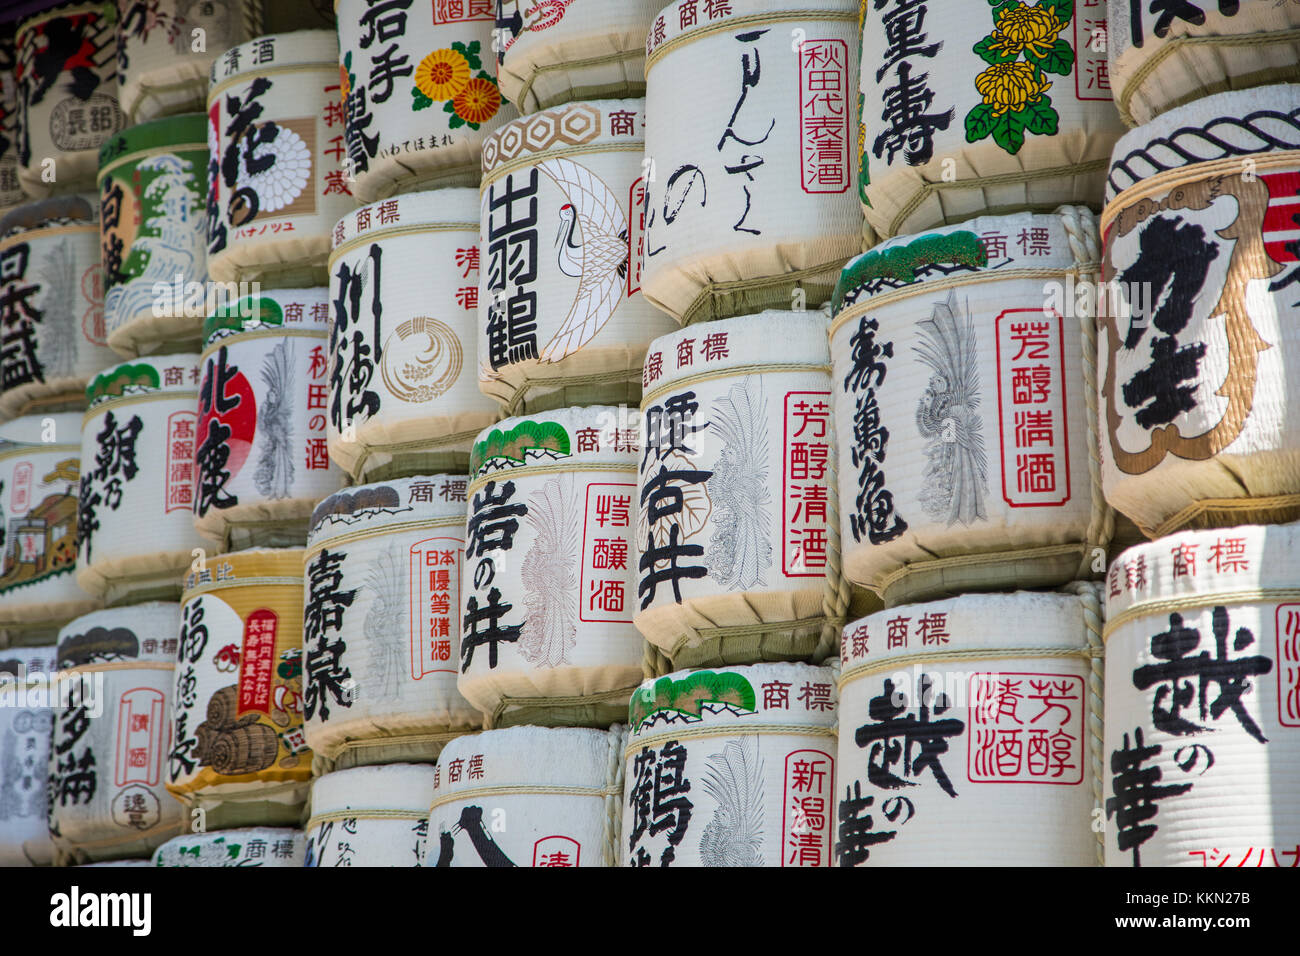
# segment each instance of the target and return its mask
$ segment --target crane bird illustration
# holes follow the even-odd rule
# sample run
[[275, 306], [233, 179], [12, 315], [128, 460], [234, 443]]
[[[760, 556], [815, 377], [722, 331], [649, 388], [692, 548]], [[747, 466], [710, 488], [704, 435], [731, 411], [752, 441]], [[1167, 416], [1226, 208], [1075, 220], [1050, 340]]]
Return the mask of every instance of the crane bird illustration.
[[559, 268], [564, 275], [579, 279], [578, 290], [570, 310], [561, 327], [540, 353], [539, 362], [555, 363], [579, 350], [596, 335], [612, 315], [621, 298], [630, 263], [629, 222], [619, 200], [606, 184], [592, 171], [568, 159], [552, 158], [539, 163], [539, 168], [557, 184], [568, 200], [559, 210], [560, 226], [556, 241]]

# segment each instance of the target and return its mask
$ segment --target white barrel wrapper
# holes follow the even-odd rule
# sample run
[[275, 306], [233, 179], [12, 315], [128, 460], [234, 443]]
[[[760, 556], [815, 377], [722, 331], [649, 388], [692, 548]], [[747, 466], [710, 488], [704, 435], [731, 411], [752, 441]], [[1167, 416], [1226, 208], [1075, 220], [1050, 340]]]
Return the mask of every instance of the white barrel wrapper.
[[[62, 444], [79, 442], [83, 411], [60, 411], [47, 413], [35, 413], [18, 417], [0, 424], [0, 441], [20, 443], [49, 443]], [[84, 394], [79, 402], [84, 405]]]
[[288, 825], [298, 822], [309, 788], [312, 756], [303, 731], [304, 712], [332, 688], [330, 675], [304, 661], [303, 551], [299, 549], [264, 549], [209, 556], [203, 568], [187, 574], [182, 598], [173, 711], [173, 749], [166, 789], [212, 829], [259, 824]]
[[498, 91], [493, 62], [493, 0], [442, 0], [376, 5], [366, 0], [337, 0], [340, 71], [344, 79], [341, 116], [345, 121], [345, 155], [356, 180], [354, 191], [362, 203], [418, 188], [476, 185], [483, 138], [518, 113]]
[[336, 224], [330, 266], [330, 298], [332, 302], [330, 400], [328, 431], [331, 457], [354, 477], [367, 480], [442, 470], [465, 471], [473, 438], [497, 418], [497, 404], [478, 390], [475, 355], [480, 280], [479, 205], [475, 189], [450, 188], [395, 197], [352, 211]]
[[77, 583], [88, 592], [115, 601], [127, 593], [178, 596], [183, 574], [204, 542], [193, 528], [194, 457], [198, 444], [196, 404], [199, 367], [196, 354], [143, 357], [102, 371], [86, 389], [90, 407], [83, 419], [81, 450], [82, 469], [78, 515], [79, 537]]
[[217, 832], [188, 834], [172, 838], [156, 850], [151, 865], [158, 867], [247, 867], [252, 866], [303, 867], [306, 847], [303, 832], [295, 829], [268, 827], [251, 827]]
[[61, 442], [21, 444], [0, 440], [0, 520], [5, 530], [0, 562], [0, 626], [23, 630], [28, 626], [60, 625], [97, 607], [99, 603], [77, 585], [75, 576], [77, 551], [76, 536], [80, 446], [71, 427], [65, 427]]
[[433, 797], [435, 770], [432, 765], [394, 764], [385, 766], [363, 767], [326, 774], [313, 780], [311, 817], [306, 827], [307, 841], [306, 866], [420, 867], [426, 855], [429, 807]]
[[48, 865], [54, 861], [54, 849], [48, 829], [49, 792], [48, 787], [51, 732], [57, 698], [50, 694], [56, 663], [56, 647], [17, 647], [0, 653], [0, 867]]
[[647, 41], [645, 297], [683, 324], [750, 313], [767, 308], [816, 307], [829, 299], [841, 265], [862, 246], [861, 214], [857, 200], [858, 152], [851, 143], [859, 47], [852, 0], [737, 0], [711, 4], [677, 0], [658, 14]]
[[259, 280], [266, 284], [291, 285], [324, 284], [331, 231], [339, 218], [356, 205], [345, 165], [336, 36], [333, 31], [307, 30], [263, 37], [229, 50], [212, 63], [208, 101], [209, 124], [208, 271], [215, 281]]
[[15, 26], [11, 24], [0, 28], [0, 211], [26, 202], [26, 194], [22, 191], [18, 178], [18, 134], [19, 94], [18, 83], [14, 73], [16, 51], [15, 40]]
[[833, 446], [828, 317], [821, 312], [770, 312], [690, 326], [651, 342], [644, 371], [643, 428], [647, 446], [640, 459], [636, 553], [647, 556], [647, 566], [638, 565], [637, 628], [680, 667], [829, 655], [838, 637], [836, 626], [825, 627], [823, 597], [838, 590], [839, 576], [828, 534], [832, 507]]
[[1102, 476], [1107, 500], [1153, 538], [1186, 527], [1208, 527], [1300, 519], [1300, 423], [1290, 408], [1289, 385], [1300, 362], [1300, 335], [1291, 321], [1300, 271], [1300, 246], [1293, 237], [1297, 175], [1300, 171], [1300, 84], [1220, 94], [1171, 111], [1123, 137], [1115, 148], [1102, 220], [1104, 297], [1099, 322], [1099, 358]]
[[447, 739], [481, 726], [482, 715], [463, 698], [457, 686], [462, 596], [469, 584], [464, 575], [466, 480], [464, 475], [430, 475], [346, 488], [318, 504], [308, 542], [306, 594], [310, 600], [314, 580], [335, 585], [335, 593], [348, 596], [346, 605], [335, 604], [339, 616], [324, 626], [320, 644], [308, 648], [308, 659], [334, 660], [352, 682], [353, 692], [312, 711], [305, 724], [308, 741], [323, 769], [402, 760], [433, 760]]
[[1247, 2], [1193, 3], [1163, 5], [1131, 0], [1109, 0], [1096, 15], [1108, 16], [1113, 27], [1108, 38], [1109, 65], [1119, 111], [1129, 125], [1144, 124], [1168, 110], [1225, 89], [1243, 90], [1269, 83], [1300, 78], [1300, 12], [1290, 3]]
[[[663, 5], [659, 0], [570, 0], [554, 5], [531, 4], [526, 0], [505, 0], [496, 7], [497, 42], [495, 46], [498, 78], [504, 95], [524, 112], [533, 112], [569, 102], [606, 97], [639, 96], [645, 92], [645, 42], [655, 15]], [[492, 0], [478, 0], [483, 7], [492, 7]]]
[[197, 426], [195, 529], [224, 548], [299, 546], [305, 543], [309, 516], [317, 501], [341, 487], [344, 473], [330, 462], [326, 440], [329, 305], [325, 288], [271, 291], [237, 301], [206, 321]]
[[1294, 867], [1300, 842], [1300, 599], [1296, 555], [1300, 545], [1297, 526], [1248, 526], [1177, 534], [1128, 549], [1112, 563], [1107, 581], [1105, 757], [1106, 862], [1108, 866]]
[[480, 388], [514, 414], [565, 405], [637, 400], [646, 345], [673, 326], [641, 293], [645, 235], [642, 203], [646, 186], [642, 160], [646, 116], [643, 100], [600, 100], [558, 107], [509, 123], [484, 143], [480, 217], [484, 259], [480, 276], [478, 342]]
[[1046, 212], [1063, 203], [1095, 204], [1111, 147], [1124, 128], [1113, 105], [1107, 64], [1105, 0], [1060, 4], [1045, 0], [978, 6], [961, 0], [883, 0], [860, 6], [864, 15], [859, 100], [860, 193], [867, 221], [880, 237], [890, 237], [982, 215], [1031, 209]]
[[623, 790], [623, 751], [627, 739], [626, 728], [616, 725], [610, 729], [514, 727], [459, 738], [446, 746], [435, 769], [435, 792], [430, 814], [425, 867], [609, 867], [617, 864], [619, 833], [619, 804]]
[[839, 773], [836, 797], [836, 857], [840, 866], [1099, 866], [1102, 851], [1093, 813], [1100, 796], [1101, 604], [1096, 585], [1081, 584], [1077, 594], [1020, 592], [962, 597], [890, 609], [849, 624], [842, 635], [839, 724]]
[[837, 289], [831, 339], [844, 569], [847, 579], [880, 591], [888, 605], [966, 591], [1060, 584], [1091, 572], [1095, 548], [1105, 548], [1111, 519], [1094, 481], [1095, 426], [1089, 414], [1092, 338], [1093, 308], [1081, 291], [1094, 291], [1097, 250], [1096, 219], [1082, 207], [1064, 207], [1056, 213], [982, 217], [921, 235], [891, 239], [849, 263]]
[[88, 380], [118, 357], [107, 347], [99, 237], [99, 204], [92, 195], [58, 196], [19, 207], [0, 218], [0, 295], [5, 303], [0, 309], [0, 389], [0, 416], [22, 415], [26, 407], [81, 395]]
[[202, 322], [208, 308], [206, 290], [207, 177], [208, 171], [207, 116], [201, 111], [147, 123], [117, 133], [100, 148], [99, 184], [101, 249], [104, 280], [104, 319], [109, 345], [124, 358], [151, 352], [200, 348]]
[[177, 646], [178, 605], [171, 603], [147, 603], [93, 612], [71, 622], [60, 633], [58, 647], [59, 684], [50, 755], [50, 830], [62, 858], [79, 862], [145, 855], [178, 831], [183, 811], [165, 787], [171, 745], [170, 724], [174, 660]]
[[119, 105], [116, 69], [116, 14], [113, 0], [98, 2], [64, 4], [20, 22], [16, 39], [19, 110], [18, 133], [18, 176], [22, 189], [32, 198], [93, 187], [100, 146], [126, 122]]
[[204, 109], [211, 63], [217, 56], [257, 35], [262, 3], [256, 0], [118, 0], [117, 61], [120, 106], [130, 126], [157, 118]]
[[785, 663], [712, 670], [681, 671], [643, 683], [631, 701], [623, 802], [621, 860], [628, 866], [783, 867], [831, 867], [836, 784], [835, 729], [837, 695], [832, 669]]
[[607, 726], [619, 717], [642, 675], [643, 640], [634, 625], [637, 432], [634, 416], [614, 407], [592, 406], [505, 420], [479, 437], [471, 460], [463, 590], [459, 690], [486, 715], [487, 727], [523, 723]]

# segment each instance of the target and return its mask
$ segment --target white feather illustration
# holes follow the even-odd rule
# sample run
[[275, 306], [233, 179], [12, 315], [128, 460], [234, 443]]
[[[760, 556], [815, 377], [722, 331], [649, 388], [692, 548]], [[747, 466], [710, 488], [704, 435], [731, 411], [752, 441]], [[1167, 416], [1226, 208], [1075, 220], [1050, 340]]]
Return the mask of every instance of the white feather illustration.
[[72, 375], [76, 356], [76, 343], [84, 339], [78, 328], [76, 304], [80, 286], [74, 255], [67, 239], [54, 246], [42, 261], [39, 270], [39, 279], [46, 293], [41, 303], [41, 315], [38, 343], [38, 358], [44, 370], [45, 380]]
[[521, 564], [521, 576], [525, 589], [526, 618], [517, 648], [526, 661], [545, 667], [554, 667], [569, 663], [568, 653], [576, 644], [577, 609], [572, 598], [579, 588], [579, 544], [582, 514], [574, 493], [571, 474], [550, 479], [529, 501], [526, 520], [537, 536]]
[[769, 510], [772, 500], [768, 487], [767, 453], [768, 449], [766, 404], [760, 378], [748, 376], [732, 387], [720, 401], [709, 427], [722, 446], [708, 483], [709, 494], [716, 512], [713, 522], [715, 528], [710, 551], [713, 578], [730, 590], [741, 590], [763, 584], [763, 573], [773, 564]]
[[405, 596], [406, 571], [400, 549], [395, 545], [377, 555], [369, 569], [365, 585], [373, 597], [362, 624], [369, 651], [369, 677], [366, 682], [367, 697], [377, 702], [393, 700], [399, 696], [402, 681], [407, 669], [406, 651], [409, 645], [408, 613]]
[[283, 340], [270, 350], [261, 370], [261, 377], [267, 388], [266, 395], [258, 409], [258, 433], [261, 440], [261, 450], [253, 479], [259, 492], [269, 499], [283, 499], [290, 495], [294, 471], [294, 460], [291, 437], [290, 418], [292, 411], [291, 398], [294, 382], [293, 370], [294, 356], [288, 340]]
[[710, 755], [703, 783], [705, 791], [717, 804], [712, 818], [705, 828], [700, 841], [701, 864], [711, 867], [745, 867], [762, 865], [763, 819], [763, 764], [758, 751], [758, 738], [752, 736], [726, 742], [722, 753]]

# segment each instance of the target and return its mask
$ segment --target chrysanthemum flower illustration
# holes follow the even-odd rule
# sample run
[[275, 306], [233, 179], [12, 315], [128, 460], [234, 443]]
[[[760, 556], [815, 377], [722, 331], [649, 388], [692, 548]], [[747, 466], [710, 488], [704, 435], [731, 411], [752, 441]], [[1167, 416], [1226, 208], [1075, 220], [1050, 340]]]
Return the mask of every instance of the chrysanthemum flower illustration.
[[462, 92], [471, 81], [471, 72], [470, 65], [462, 54], [452, 49], [444, 48], [433, 51], [422, 60], [415, 71], [414, 80], [417, 89], [432, 101], [445, 101], [453, 98]]
[[1046, 56], [1056, 44], [1059, 33], [1064, 26], [1052, 9], [1039, 6], [1018, 5], [1005, 10], [995, 18], [995, 27], [989, 49], [1015, 57], [1027, 51], [1035, 57], [1041, 58]]
[[975, 77], [974, 83], [984, 102], [993, 108], [993, 115], [998, 116], [1009, 112], [1017, 113], [1031, 103], [1037, 102], [1051, 86], [1031, 64], [1022, 61], [992, 65]]
[[481, 124], [494, 116], [501, 104], [500, 90], [489, 80], [478, 76], [469, 81], [461, 92], [454, 97], [453, 104], [456, 114], [469, 124]]

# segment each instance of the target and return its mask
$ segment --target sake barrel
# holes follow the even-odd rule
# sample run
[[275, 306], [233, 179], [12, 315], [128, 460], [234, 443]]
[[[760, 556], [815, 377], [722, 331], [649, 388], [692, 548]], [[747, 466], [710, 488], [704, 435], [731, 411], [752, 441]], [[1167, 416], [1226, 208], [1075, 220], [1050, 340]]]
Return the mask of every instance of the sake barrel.
[[618, 864], [619, 804], [623, 790], [623, 754], [627, 728], [617, 725], [609, 729], [514, 727], [461, 737], [446, 746], [436, 768], [424, 866], [451, 867], [609, 867]]
[[473, 439], [497, 418], [497, 404], [479, 391], [475, 357], [479, 290], [480, 253], [478, 193], [465, 187], [397, 196], [350, 212], [336, 225], [330, 265], [330, 297], [332, 302], [329, 449], [332, 460], [361, 481], [447, 470], [465, 472]]
[[[642, 96], [645, 90], [645, 46], [651, 24], [663, 4], [654, 0], [574, 0], [556, 5], [528, 4], [526, 0], [506, 0], [497, 7], [494, 45], [497, 74], [504, 97], [528, 113], [570, 102], [607, 97]], [[492, 5], [485, 1], [480, 4], [487, 10]]]
[[644, 682], [631, 699], [622, 809], [621, 861], [627, 866], [784, 867], [827, 867], [832, 865], [832, 830], [836, 789], [835, 744], [836, 694], [832, 669], [792, 663], [770, 663], [714, 670], [680, 671]]
[[302, 831], [290, 828], [268, 827], [247, 827], [215, 832], [186, 834], [172, 838], [157, 849], [151, 864], [157, 867], [302, 867], [307, 846]]
[[1181, 533], [1131, 548], [1112, 563], [1107, 582], [1105, 745], [1106, 864], [1110, 866], [1295, 867], [1300, 829], [1300, 608], [1296, 598], [1298, 526], [1249, 526]]
[[398, 3], [377, 6], [366, 0], [337, 0], [339, 63], [343, 86], [338, 98], [348, 166], [355, 179], [354, 192], [365, 203], [418, 188], [477, 185], [479, 156], [486, 136], [517, 113], [499, 92], [492, 62], [493, 13], [491, 0], [435, 0], [418, 4]]
[[201, 357], [203, 372], [199, 394], [198, 444], [195, 455], [197, 492], [194, 509], [195, 529], [224, 548], [301, 546], [306, 543], [308, 519], [316, 502], [342, 486], [343, 472], [330, 463], [326, 441], [328, 305], [324, 288], [271, 291], [243, 298], [217, 312], [205, 322], [206, 348]]
[[0, 867], [48, 865], [53, 862], [54, 852], [47, 823], [49, 755], [54, 706], [51, 700], [52, 678], [56, 664], [56, 647], [49, 646], [20, 648], [0, 652]]
[[299, 549], [241, 551], [207, 558], [205, 566], [185, 576], [173, 712], [173, 755], [166, 788], [214, 829], [264, 824], [296, 824], [308, 794], [312, 757], [303, 732], [304, 705], [332, 687], [328, 673], [303, 667], [303, 552]]
[[48, 826], [63, 862], [85, 862], [146, 855], [180, 829], [182, 807], [166, 791], [166, 763], [177, 760], [169, 725], [179, 616], [177, 604], [155, 602], [93, 612], [73, 620], [60, 632], [58, 644], [58, 679], [49, 767], [50, 806]]
[[859, 103], [860, 194], [866, 219], [881, 238], [964, 221], [980, 214], [1031, 210], [1047, 212], [1064, 203], [1096, 204], [1111, 149], [1123, 127], [1114, 105], [1108, 77], [1105, 4], [1008, 4], [974, 7], [959, 0], [927, 0], [921, 3], [890, 0], [864, 6]]
[[118, 103], [115, 51], [116, 41], [116, 14], [113, 0], [98, 2], [63, 4], [20, 22], [16, 34], [16, 49], [19, 108], [18, 139], [18, 177], [22, 190], [33, 198], [93, 187], [100, 146], [126, 122]]
[[[641, 367], [649, 341], [673, 328], [670, 320], [655, 310], [641, 293], [644, 252], [643, 201], [646, 185], [642, 169], [645, 121], [644, 100], [606, 100], [562, 106], [514, 121], [488, 139], [483, 148], [481, 232], [488, 261], [480, 274], [478, 351], [480, 388], [501, 403], [508, 415], [579, 404], [638, 400]], [[538, 241], [539, 234], [556, 237], [549, 247]]]
[[1101, 601], [1096, 584], [1081, 582], [1072, 593], [1023, 592], [975, 595], [893, 608], [849, 624], [842, 635], [835, 855], [840, 866], [1093, 866], [1101, 863], [1101, 835], [1094, 826], [1101, 795]]
[[430, 765], [396, 763], [387, 766], [363, 767], [326, 774], [313, 780], [311, 818], [306, 826], [307, 842], [305, 866], [421, 867], [426, 851], [429, 807], [433, 797], [435, 769]]
[[80, 444], [71, 428], [65, 428], [61, 441], [45, 443], [17, 443], [0, 440], [0, 517], [4, 531], [2, 569], [0, 573], [0, 626], [11, 636], [34, 629], [45, 632], [97, 607], [99, 602], [79, 588], [76, 581], [78, 491], [80, 479]]
[[1300, 84], [1217, 95], [1171, 111], [1125, 136], [1116, 146], [1102, 223], [1104, 247], [1099, 349], [1102, 478], [1107, 500], [1153, 538], [1186, 527], [1210, 527], [1300, 519], [1300, 425], [1288, 408], [1288, 384], [1300, 360], [1300, 338], [1284, 318], [1293, 311], [1300, 249], [1291, 238], [1295, 174], [1300, 168]]
[[126, 358], [144, 353], [200, 347], [204, 307], [197, 307], [206, 296], [206, 181], [208, 161], [206, 117], [199, 112], [148, 122], [116, 134], [101, 147], [99, 177], [105, 324], [109, 346]]
[[156, 118], [204, 109], [211, 63], [221, 53], [256, 36], [260, 32], [261, 2], [252, 0], [118, 0], [117, 59], [120, 104], [129, 125], [137, 125]]
[[343, 125], [338, 106], [337, 40], [332, 30], [304, 30], [293, 33], [265, 36], [232, 48], [212, 63], [207, 105], [209, 118], [208, 217], [208, 272], [217, 281], [259, 281], [268, 285], [299, 286], [324, 284], [332, 226], [356, 204], [344, 166]]
[[[1109, 68], [1114, 77], [1116, 105], [1129, 126], [1148, 123], [1164, 112], [1210, 94], [1230, 89], [1244, 90], [1270, 83], [1300, 79], [1300, 37], [1300, 13], [1287, 4], [1243, 3], [1147, 5], [1129, 0], [1108, 0], [1109, 19], [1117, 28], [1109, 37]], [[1096, 12], [1104, 19], [1107, 9]]]
[[90, 406], [83, 419], [81, 458], [86, 464], [80, 481], [78, 509], [79, 539], [77, 583], [88, 592], [116, 604], [128, 596], [137, 601], [146, 596], [179, 596], [181, 577], [204, 542], [193, 527], [197, 417], [198, 356], [189, 354], [146, 357], [112, 366], [98, 375], [85, 390]]
[[640, 460], [636, 553], [640, 554], [635, 622], [642, 635], [679, 667], [813, 657], [820, 661], [833, 652], [847, 608], [847, 595], [840, 596], [839, 547], [828, 542], [832, 514], [832, 418], [827, 316], [820, 312], [770, 312], [687, 327], [653, 341], [646, 357], [642, 411], [646, 449]]
[[409, 761], [433, 762], [446, 740], [481, 726], [482, 715], [463, 698], [457, 686], [462, 596], [468, 584], [463, 575], [467, 478], [463, 475], [429, 475], [348, 488], [333, 494], [317, 505], [308, 542], [304, 599], [307, 603], [306, 664], [309, 671], [322, 667], [337, 672], [341, 692], [307, 701], [304, 730], [320, 772], [359, 765]]
[[599, 406], [559, 410], [535, 417], [507, 419], [478, 437], [471, 460], [461, 627], [459, 688], [467, 700], [485, 713], [487, 727], [524, 723], [605, 727], [620, 717], [642, 674], [643, 641], [633, 622], [635, 548], [637, 440], [635, 420], [622, 409]]
[[[83, 411], [43, 412], [27, 414], [0, 423], [0, 442], [20, 443], [79, 444]], [[80, 399], [84, 405], [84, 392]]]
[[13, 416], [80, 395], [91, 376], [118, 358], [106, 345], [99, 243], [98, 208], [90, 196], [59, 196], [18, 207], [0, 219], [0, 415]]
[[849, 263], [837, 288], [831, 336], [841, 529], [845, 577], [881, 592], [886, 606], [969, 591], [1055, 585], [1103, 571], [1105, 548], [1113, 523], [1096, 483], [1095, 420], [1090, 410], [1095, 384], [1092, 356], [1097, 246], [1096, 219], [1082, 207], [1064, 207], [1056, 213], [981, 217], [924, 234], [891, 239]]
[[21, 189], [18, 178], [18, 125], [19, 113], [18, 82], [13, 70], [16, 64], [15, 25], [10, 24], [0, 27], [0, 211], [26, 202], [26, 195]]
[[862, 249], [862, 219], [853, 185], [858, 181], [857, 152], [850, 147], [854, 79], [859, 74], [853, 0], [791, 0], [777, 4], [764, 0], [698, 4], [692, 0], [675, 0], [655, 18], [646, 46], [646, 250], [643, 288], [646, 299], [684, 324], [746, 314], [769, 308], [816, 307], [829, 300], [842, 264]]

